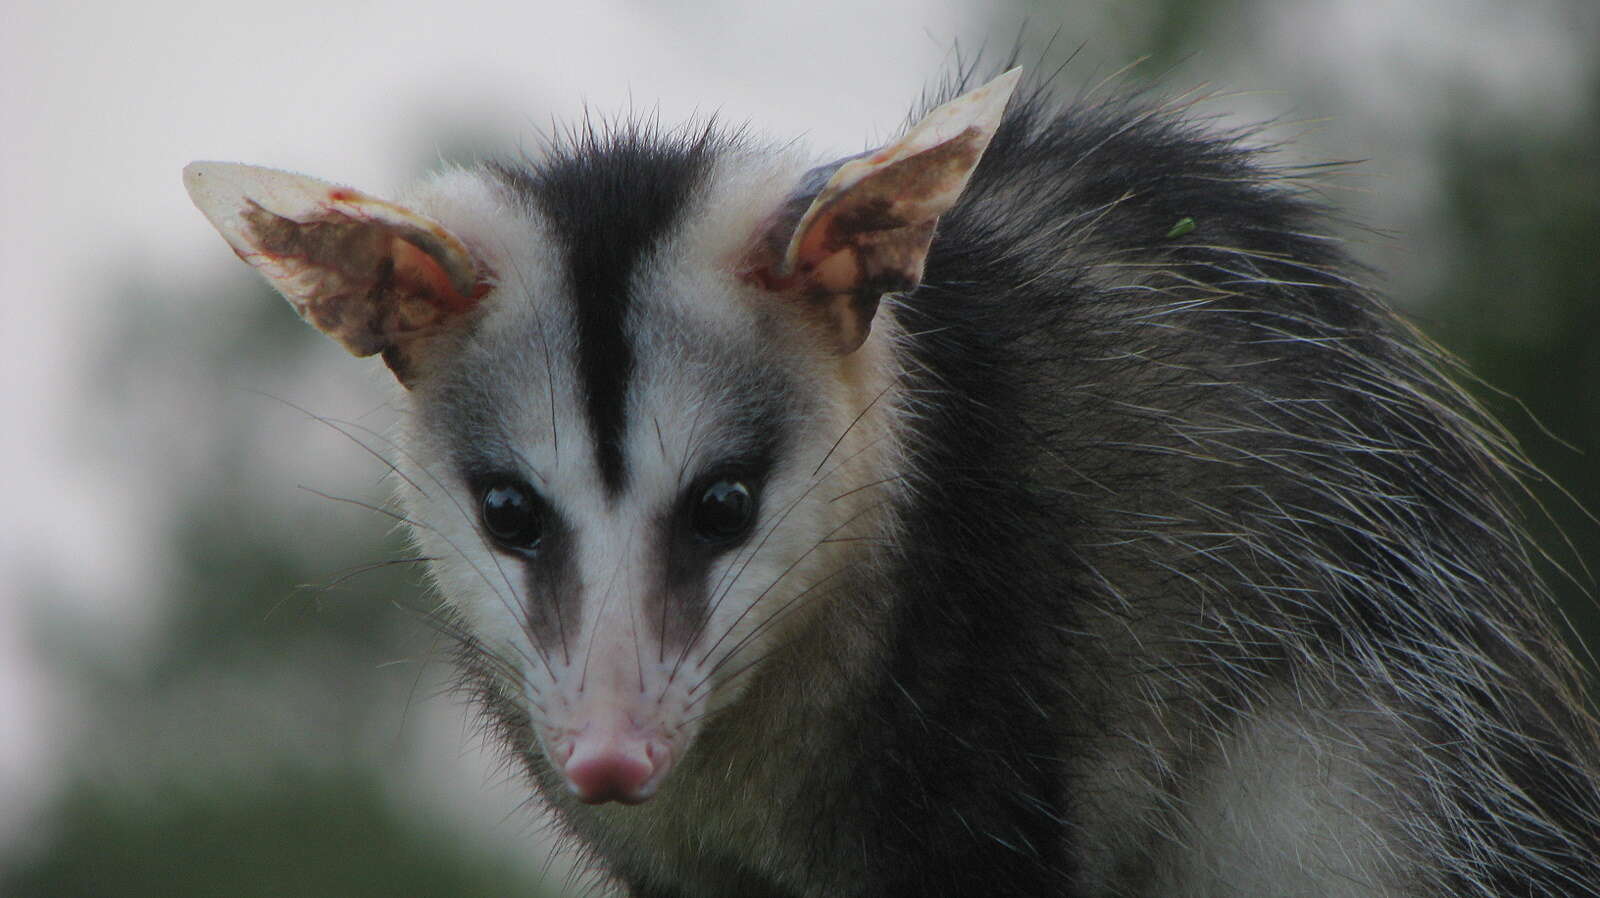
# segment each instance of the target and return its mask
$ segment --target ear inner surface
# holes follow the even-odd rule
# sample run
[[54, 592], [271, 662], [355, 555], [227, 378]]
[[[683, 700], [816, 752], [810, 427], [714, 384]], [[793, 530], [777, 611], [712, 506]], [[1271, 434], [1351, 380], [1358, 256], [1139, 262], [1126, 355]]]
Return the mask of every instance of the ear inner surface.
[[320, 220], [298, 222], [272, 213], [251, 201], [239, 217], [248, 224], [255, 251], [243, 257], [263, 272], [309, 322], [359, 356], [370, 355], [431, 330], [453, 316], [471, 309], [488, 288], [483, 283], [464, 296], [439, 260], [417, 244], [415, 234], [393, 226], [331, 214]]
[[183, 173], [192, 199], [243, 260], [257, 268], [305, 319], [360, 357], [384, 351], [386, 360], [403, 355], [397, 350], [474, 308], [490, 287], [488, 278], [463, 244], [439, 224], [411, 211], [360, 192], [291, 173], [229, 163], [193, 163]]
[[[791, 295], [820, 324], [834, 350], [843, 355], [853, 351], [865, 340], [882, 294], [911, 289], [919, 285], [937, 219], [957, 202], [995, 132], [1021, 71], [1013, 70], [978, 89], [938, 107], [901, 139], [869, 155], [853, 158], [841, 164], [784, 240], [769, 232], [756, 242], [745, 277], [766, 289]], [[788, 228], [790, 222], [781, 212], [768, 224], [769, 229]], [[774, 246], [787, 246], [781, 259], [771, 257]]]

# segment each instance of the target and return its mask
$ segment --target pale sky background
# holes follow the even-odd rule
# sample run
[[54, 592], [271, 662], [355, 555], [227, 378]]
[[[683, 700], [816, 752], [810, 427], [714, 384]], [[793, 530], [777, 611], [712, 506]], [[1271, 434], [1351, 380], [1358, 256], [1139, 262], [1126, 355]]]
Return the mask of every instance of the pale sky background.
[[[657, 109], [666, 123], [712, 112], [783, 140], [800, 134], [821, 151], [855, 152], [896, 130], [918, 93], [951, 65], [951, 45], [1008, 44], [1017, 27], [984, 4], [941, 0], [777, 4], [716, 0], [689, 5], [595, 0], [584, 3], [282, 0], [252, 4], [150, 0], [142, 3], [10, 1], [0, 38], [0, 469], [7, 477], [0, 512], [0, 842], [23, 830], [55, 780], [54, 758], [74, 737], [82, 710], [68, 684], [51, 680], [28, 638], [27, 623], [40, 601], [65, 603], [68, 621], [104, 635], [106, 653], [131, 657], [161, 620], [162, 597], [155, 594], [168, 494], [183, 475], [182, 433], [200, 423], [185, 415], [183, 340], [174, 337], [172, 380], [150, 386], [144, 429], [108, 435], [86, 405], [109, 317], [139, 311], [113, 307], [124, 281], [190, 285], [157, 302], [196, 304], [196, 320], [213, 320], [228, 310], [203, 307], [205, 284], [233, 289], [256, 276], [231, 255], [184, 195], [178, 172], [192, 159], [236, 160], [301, 171], [383, 195], [403, 183], [443, 149], [430, 143], [453, 128], [510, 148], [535, 145], [537, 128], [593, 110]], [[1351, 204], [1368, 223], [1403, 233], [1399, 242], [1376, 250], [1379, 264], [1402, 270], [1429, 251], [1403, 236], [1428, 201], [1431, 177], [1414, 142], [1437, 84], [1448, 83], [1536, 122], [1572, 106], [1578, 68], [1593, 64], [1593, 36], [1564, 22], [1544, 2], [1285, 0], [1263, 19], [1210, 26], [1239, 32], [1228, 55], [1192, 59], [1164, 81], [1174, 94], [1204, 82], [1238, 94], [1218, 106], [1229, 121], [1278, 117], [1312, 160], [1340, 157], [1374, 159]], [[1122, 13], [1115, 2], [1055, 6], [1034, 2], [1031, 22], [1083, 51], [1065, 86], [1072, 90], [1133, 60], [1117, 38]], [[322, 465], [368, 466], [326, 435], [298, 423], [262, 455], [292, 503], [297, 483], [330, 481]], [[282, 395], [328, 415], [371, 408], [387, 388], [375, 365], [347, 362], [327, 387], [280, 385]], [[435, 795], [484, 782], [458, 726], [445, 725], [430, 750], [447, 768]], [[435, 700], [424, 713], [455, 720], [449, 701]]]

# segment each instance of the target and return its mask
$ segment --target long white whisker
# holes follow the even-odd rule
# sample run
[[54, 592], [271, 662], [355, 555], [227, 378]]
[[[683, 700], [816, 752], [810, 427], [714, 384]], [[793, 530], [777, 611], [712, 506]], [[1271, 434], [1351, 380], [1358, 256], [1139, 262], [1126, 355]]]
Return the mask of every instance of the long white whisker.
[[[317, 414], [290, 400], [257, 391], [261, 395], [283, 403], [351, 440], [424, 498], [430, 497], [425, 490], [388, 458], [351, 433], [353, 429], [385, 442], [391, 449], [407, 459], [421, 471], [448, 497], [463, 521], [475, 527], [476, 523], [456, 497], [430, 468], [422, 464], [402, 446], [384, 434], [360, 423]], [[436, 528], [425, 528], [443, 538], [464, 559], [495, 593], [503, 605], [529, 636], [541, 663], [549, 670], [551, 666], [538, 640], [532, 638], [531, 623], [519, 602], [506, 599], [469, 557]], [[510, 580], [493, 549], [485, 545], [498, 573], [514, 599], [518, 599], [517, 590]], [[407, 523], [413, 523], [409, 518], [396, 518]], [[322, 493], [325, 498], [336, 498]], [[558, 630], [560, 624], [558, 607]], [[367, 505], [369, 509], [380, 510]]]
[[[362, 500], [332, 495], [302, 484], [299, 488], [328, 500], [351, 504], [386, 516], [419, 530], [425, 530], [434, 534], [446, 543], [483, 581], [508, 609], [515, 615], [515, 606], [509, 603], [505, 597], [471, 557], [439, 529], [411, 517]], [[543, 662], [546, 668], [550, 669], [548, 660], [535, 644], [539, 660]], [[528, 656], [519, 644], [518, 649], [528, 661], [533, 662], [534, 658]], [[505, 583], [515, 591], [507, 577]], [[505, 572], [501, 569], [502, 578]]]

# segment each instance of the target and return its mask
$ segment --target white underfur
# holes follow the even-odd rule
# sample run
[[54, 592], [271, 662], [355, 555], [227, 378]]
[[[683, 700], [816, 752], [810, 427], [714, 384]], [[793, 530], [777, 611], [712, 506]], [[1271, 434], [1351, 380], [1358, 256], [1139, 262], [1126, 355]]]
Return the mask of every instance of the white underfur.
[[1218, 762], [1202, 770], [1190, 806], [1189, 851], [1174, 854], [1184, 862], [1172, 864], [1160, 894], [1175, 896], [1240, 895], [1313, 895], [1329, 898], [1396, 896], [1401, 893], [1390, 888], [1400, 861], [1391, 851], [1393, 833], [1383, 831], [1388, 814], [1373, 799], [1385, 791], [1370, 766], [1372, 747], [1350, 737], [1358, 728], [1340, 731], [1290, 702], [1279, 702], [1262, 711], [1244, 728], [1219, 742]]
[[[1092, 763], [1080, 768], [1079, 796], [1087, 825], [1081, 843], [1085, 894], [1098, 894], [1125, 873], [1130, 862], [1148, 873], [1149, 894], [1182, 898], [1261, 895], [1348, 898], [1394, 898], [1416, 894], [1404, 885], [1411, 863], [1392, 824], [1396, 812], [1382, 801], [1397, 786], [1386, 781], [1388, 715], [1367, 696], [1349, 697], [1349, 708], [1304, 688], [1296, 695], [1281, 690], [1226, 732], [1212, 732], [1202, 744], [1178, 745], [1183, 736], [1150, 719], [1141, 732], [1123, 731]], [[1197, 752], [1201, 760], [1182, 772], [1163, 768], [1167, 759]], [[1159, 773], [1182, 776], [1177, 796], [1158, 784]]]

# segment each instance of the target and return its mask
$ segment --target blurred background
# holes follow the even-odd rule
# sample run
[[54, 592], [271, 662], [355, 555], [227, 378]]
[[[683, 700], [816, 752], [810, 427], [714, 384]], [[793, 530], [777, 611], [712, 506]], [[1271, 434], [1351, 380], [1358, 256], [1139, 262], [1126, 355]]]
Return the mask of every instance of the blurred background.
[[306, 326], [233, 255], [186, 200], [178, 172], [192, 158], [238, 160], [298, 170], [384, 194], [446, 161], [539, 146], [540, 133], [583, 112], [659, 115], [666, 123], [708, 113], [841, 155], [890, 136], [924, 87], [983, 45], [1003, 51], [1022, 33], [1032, 66], [1066, 65], [1059, 83], [1073, 93], [1113, 76], [1126, 88], [1214, 94], [1197, 111], [1225, 126], [1265, 122], [1284, 162], [1363, 161], [1326, 179], [1327, 194], [1358, 223], [1341, 229], [1376, 280], [1417, 323], [1483, 378], [1472, 387], [1566, 494], [1538, 483], [1529, 508], [1573, 627], [1592, 645], [1600, 636], [1585, 565], [1600, 557], [1600, 530], [1579, 508], [1600, 509], [1600, 41], [1600, 5], [1590, 0], [1158, 0], [1073, 3], [825, 0], [766, 8], [746, 0], [663, 3], [593, 0], [584, 4], [279, 0], [263, 7], [165, 0], [134, 4], [10, 1], [0, 48], [0, 468], [7, 475], [0, 510], [0, 896], [559, 896], [585, 887], [551, 851], [537, 814], [452, 695], [414, 567], [390, 517], [365, 506], [386, 501], [380, 435], [392, 421], [383, 366], [355, 361]]

